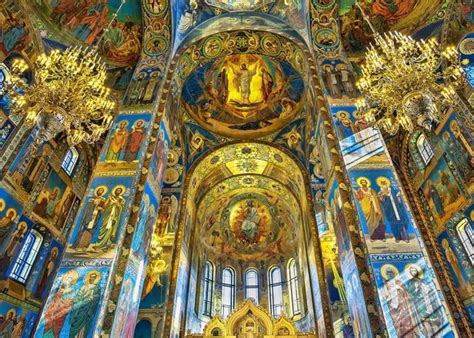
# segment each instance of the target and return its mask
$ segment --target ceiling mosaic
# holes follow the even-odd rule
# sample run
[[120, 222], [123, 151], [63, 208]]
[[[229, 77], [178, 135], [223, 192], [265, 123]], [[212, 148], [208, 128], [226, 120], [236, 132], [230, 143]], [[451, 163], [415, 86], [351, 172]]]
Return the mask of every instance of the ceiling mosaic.
[[303, 105], [302, 98], [305, 94], [305, 88], [303, 76], [306, 66], [302, 50], [293, 43], [274, 34], [262, 32], [234, 32], [210, 36], [185, 50], [179, 58], [176, 76], [176, 84], [183, 83], [181, 95], [181, 105], [184, 111], [204, 128], [221, 135], [240, 138], [259, 137], [273, 132], [281, 128], [296, 117], [301, 111]]
[[274, 147], [259, 143], [249, 143], [243, 142], [241, 143], [228, 145], [218, 149], [203, 158], [195, 168], [190, 178], [189, 195], [198, 203], [203, 195], [212, 187], [216, 185], [221, 181], [231, 176], [246, 174], [269, 175], [284, 185], [297, 196], [302, 196], [305, 190], [303, 178], [300, 169], [293, 159], [282, 151]]
[[268, 177], [249, 175], [235, 176], [222, 182], [208, 193], [198, 208], [197, 224], [203, 224], [198, 230], [200, 242], [209, 254], [224, 255], [233, 260], [261, 260], [270, 258], [283, 253], [290, 254], [296, 246], [298, 239], [300, 219], [299, 206], [295, 198], [284, 186]]
[[173, 14], [175, 25], [175, 49], [177, 49], [186, 36], [194, 29], [214, 17], [237, 12], [261, 12], [277, 18], [284, 21], [302, 36], [306, 36], [306, 28], [307, 24], [305, 10], [307, 4], [305, 0], [244, 0], [240, 1], [224, 0], [186, 0], [182, 1], [174, 1], [173, 6]]
[[193, 119], [205, 127], [219, 134], [232, 137], [254, 137], [275, 131], [294, 118], [301, 109], [302, 105], [301, 97], [304, 92], [304, 81], [291, 65], [286, 62], [277, 60], [270, 57], [256, 54], [232, 54], [197, 68], [187, 79], [182, 90], [182, 103]]
[[[421, 28], [441, 20], [445, 17], [448, 0], [398, 0], [394, 1], [390, 0], [363, 0], [359, 2], [365, 13], [370, 17], [370, 20], [376, 31], [381, 33], [391, 30], [395, 30], [403, 32], [407, 34], [413, 34]], [[372, 40], [373, 35], [368, 25], [364, 20], [361, 14], [360, 9], [355, 6], [356, 0], [339, 0], [339, 11], [342, 42], [344, 48], [347, 52], [352, 53], [362, 52], [365, 48]], [[431, 34], [437, 27], [431, 27], [433, 28], [424, 33], [425, 36]], [[326, 0], [318, 0], [323, 3]]]
[[[105, 28], [111, 23], [110, 29], [104, 36], [99, 46], [99, 50], [111, 64], [121, 66], [135, 65], [141, 53], [142, 29], [142, 11], [140, 1], [126, 1], [115, 19], [113, 17], [120, 5], [122, 0], [86, 0], [82, 1], [66, 0], [37, 0], [27, 2], [37, 16], [36, 25], [43, 39], [50, 40], [53, 45], [57, 42], [66, 45], [75, 45], [83, 43], [91, 46], [98, 41], [103, 34]], [[147, 7], [159, 5], [160, 1], [145, 1]]]

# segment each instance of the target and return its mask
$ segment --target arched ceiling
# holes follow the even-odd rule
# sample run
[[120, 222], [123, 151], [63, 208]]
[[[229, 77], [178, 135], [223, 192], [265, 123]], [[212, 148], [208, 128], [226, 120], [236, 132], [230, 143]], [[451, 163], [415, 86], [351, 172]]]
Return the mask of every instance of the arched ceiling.
[[[284, 23], [302, 36], [307, 38], [307, 12], [308, 4], [307, 0], [244, 0], [240, 1], [220, 0], [186, 0], [182, 1], [173, 1], [173, 14], [175, 38], [175, 49], [177, 49], [185, 37], [196, 28], [200, 31], [207, 29], [217, 28], [221, 31], [228, 30], [232, 26], [232, 20], [239, 17], [240, 24], [245, 24], [248, 19], [242, 17], [252, 14], [249, 16], [261, 14], [269, 23], [277, 21]], [[201, 25], [205, 22], [217, 17], [226, 17], [231, 19], [231, 20], [221, 21], [216, 21], [211, 25]], [[245, 15], [231, 15], [238, 12]], [[244, 27], [239, 27], [239, 29], [247, 29]]]
[[295, 254], [302, 235], [303, 216], [308, 206], [306, 199], [306, 190], [301, 170], [294, 159], [278, 148], [261, 143], [246, 142], [227, 145], [216, 150], [200, 161], [188, 176], [188, 203], [192, 203], [196, 211], [193, 223], [197, 226], [195, 237], [196, 242], [209, 256], [216, 255], [231, 260], [257, 261]]
[[97, 42], [106, 27], [112, 22], [110, 28], [99, 45], [100, 52], [112, 66], [134, 66], [137, 62], [141, 52], [142, 30], [142, 15], [141, 0], [127, 0], [116, 17], [114, 16], [121, 4], [121, 0], [83, 0], [79, 1], [71, 0], [37, 0], [26, 2], [29, 7], [29, 12], [34, 13], [33, 21], [46, 43], [53, 47], [87, 44], [92, 45]]
[[199, 226], [197, 232], [200, 243], [209, 255], [224, 256], [231, 260], [257, 261], [270, 259], [277, 256], [295, 254], [301, 233], [300, 229], [301, 221], [300, 206], [294, 195], [283, 185], [277, 181], [265, 176], [251, 175], [243, 175], [232, 177], [222, 181], [207, 193], [198, 207], [196, 222]]

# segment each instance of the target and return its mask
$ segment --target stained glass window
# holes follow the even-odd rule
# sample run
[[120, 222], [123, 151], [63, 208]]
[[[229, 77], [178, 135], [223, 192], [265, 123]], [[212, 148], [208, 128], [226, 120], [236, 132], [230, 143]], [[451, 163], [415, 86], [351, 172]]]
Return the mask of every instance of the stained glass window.
[[433, 149], [432, 148], [430, 144], [426, 138], [425, 134], [421, 133], [418, 137], [416, 142], [418, 151], [420, 154], [422, 158], [425, 165], [426, 165], [430, 162], [434, 155]]
[[458, 235], [467, 254], [472, 265], [473, 263], [474, 265], [474, 232], [470, 223], [467, 218], [463, 218], [457, 225], [456, 228]]

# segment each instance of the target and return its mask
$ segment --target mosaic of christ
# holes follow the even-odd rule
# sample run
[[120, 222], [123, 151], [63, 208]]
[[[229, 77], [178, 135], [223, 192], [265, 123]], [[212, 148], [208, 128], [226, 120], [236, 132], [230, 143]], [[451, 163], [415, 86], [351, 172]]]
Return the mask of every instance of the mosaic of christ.
[[192, 117], [206, 127], [218, 133], [229, 136], [248, 137], [255, 137], [278, 129], [284, 124], [294, 118], [301, 109], [301, 99], [304, 89], [304, 84], [300, 75], [288, 64], [265, 56], [250, 54], [236, 54], [225, 57], [217, 62], [205, 65], [199, 68], [186, 80], [183, 90], [183, 99], [185, 107]]

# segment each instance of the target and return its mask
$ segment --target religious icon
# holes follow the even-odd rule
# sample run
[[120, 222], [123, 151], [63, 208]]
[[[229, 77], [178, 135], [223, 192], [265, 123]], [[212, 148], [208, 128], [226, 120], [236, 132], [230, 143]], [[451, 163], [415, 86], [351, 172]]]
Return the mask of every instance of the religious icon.
[[234, 86], [240, 94], [242, 100], [238, 103], [246, 104], [250, 104], [249, 98], [252, 90], [250, 85], [254, 75], [256, 74], [256, 68], [249, 69], [249, 67], [245, 62], [240, 65], [240, 70], [232, 70], [234, 73]]
[[405, 208], [400, 191], [395, 191], [392, 186], [391, 181], [386, 177], [381, 176], [376, 179], [376, 183], [381, 188], [378, 194], [383, 211], [385, 222], [391, 229], [396, 242], [403, 240], [403, 241], [409, 242], [409, 235], [408, 231], [409, 221], [405, 211]]
[[[58, 286], [49, 302], [45, 306], [45, 311], [43, 315], [43, 322], [44, 326], [43, 331], [44, 336], [59, 337], [63, 329], [66, 319], [71, 311], [75, 300], [74, 295], [74, 286], [79, 278], [79, 273], [74, 270], [70, 270], [62, 276]], [[87, 303], [86, 298], [83, 300], [79, 299], [78, 304]]]
[[454, 281], [463, 292], [468, 295], [472, 295], [472, 288], [470, 283], [468, 279], [464, 276], [462, 267], [457, 257], [446, 238], [443, 238], [441, 242], [442, 247], [447, 261], [451, 270], [454, 274]]
[[54, 225], [56, 220], [59, 218], [65, 198], [66, 184], [55, 171], [51, 171], [49, 176], [40, 193], [37, 199], [36, 204], [33, 210], [35, 214], [52, 225]]
[[47, 285], [56, 268], [58, 255], [59, 251], [57, 247], [54, 247], [51, 251], [49, 256], [47, 260], [44, 265], [44, 266], [39, 283], [36, 290], [35, 295], [36, 298], [40, 298], [43, 292], [47, 287]]
[[336, 114], [337, 121], [338, 121], [336, 125], [340, 134], [340, 137], [345, 138], [351, 136], [354, 132], [354, 128], [352, 120], [351, 120], [349, 112], [345, 111], [338, 111]]
[[123, 155], [126, 151], [128, 141], [129, 133], [127, 127], [129, 122], [125, 120], [119, 122], [119, 124], [117, 129], [113, 132], [113, 134], [110, 139], [110, 143], [106, 155], [106, 161], [110, 161], [115, 162], [121, 160]]
[[120, 185], [115, 187], [105, 203], [104, 203], [102, 219], [97, 240], [94, 244], [94, 249], [105, 250], [115, 243], [118, 228], [122, 212], [126, 202], [123, 196], [126, 190], [125, 186]]
[[91, 270], [83, 277], [83, 285], [74, 297], [74, 302], [71, 309], [69, 321], [70, 327], [70, 337], [87, 337], [94, 322], [93, 320], [96, 314], [100, 299], [101, 292], [100, 287], [101, 273], [96, 270]]
[[[4, 216], [0, 219], [0, 248], [1, 248], [4, 242], [5, 242], [9, 235], [11, 229], [11, 225], [13, 224], [17, 216], [17, 211], [13, 208], [9, 208], [6, 212]], [[5, 202], [2, 198], [0, 201], [0, 211], [3, 211], [5, 208]]]
[[12, 309], [8, 310], [5, 316], [0, 323], [0, 337], [20, 337], [23, 330], [23, 321], [17, 317], [16, 311], [13, 307]]
[[399, 337], [407, 336], [415, 337], [422, 336], [418, 327], [420, 320], [414, 303], [407, 289], [399, 277], [399, 271], [393, 264], [386, 264], [381, 267], [380, 272], [383, 278], [384, 282], [382, 293], [388, 307], [388, 311], [392, 319], [393, 325]]
[[12, 260], [17, 254], [19, 249], [22, 244], [28, 230], [28, 226], [26, 222], [20, 222], [17, 227], [16, 231], [15, 231], [9, 236], [9, 240], [6, 244], [5, 249], [3, 253], [0, 257], [0, 271], [6, 273], [10, 265]]
[[130, 162], [137, 160], [137, 155], [140, 148], [143, 140], [145, 136], [145, 127], [144, 129], [145, 122], [142, 120], [137, 120], [132, 128], [132, 132], [129, 134], [124, 159], [125, 161]]
[[360, 187], [356, 192], [356, 197], [359, 202], [360, 207], [365, 219], [368, 230], [368, 235], [370, 236], [370, 240], [385, 240], [385, 225], [383, 221], [383, 212], [378, 195], [371, 187], [371, 181], [365, 177], [359, 177], [356, 181], [358, 186]]
[[23, 188], [26, 192], [30, 192], [35, 184], [38, 180], [49, 159], [52, 149], [49, 144], [45, 144], [36, 151], [38, 152], [33, 152], [32, 147], [29, 145], [26, 151], [18, 163], [11, 175], [13, 180]]
[[80, 234], [78, 234], [75, 242], [74, 247], [80, 249], [84, 249], [88, 248], [91, 242], [96, 225], [102, 220], [102, 213], [104, 209], [106, 201], [105, 195], [108, 190], [106, 186], [98, 186], [94, 191], [94, 197], [90, 199], [88, 203], [82, 219], [81, 226]]
[[442, 307], [434, 285], [428, 283], [424, 277], [423, 270], [416, 264], [409, 264], [405, 267], [405, 271], [408, 275], [410, 279], [407, 283], [407, 288], [418, 314], [422, 321], [423, 332], [426, 337], [433, 337], [439, 332], [440, 332], [445, 323], [444, 322]]

